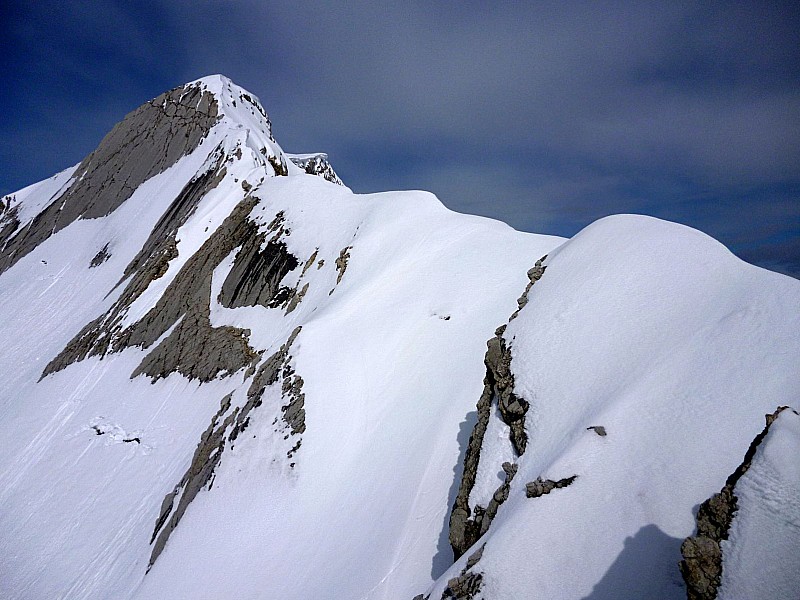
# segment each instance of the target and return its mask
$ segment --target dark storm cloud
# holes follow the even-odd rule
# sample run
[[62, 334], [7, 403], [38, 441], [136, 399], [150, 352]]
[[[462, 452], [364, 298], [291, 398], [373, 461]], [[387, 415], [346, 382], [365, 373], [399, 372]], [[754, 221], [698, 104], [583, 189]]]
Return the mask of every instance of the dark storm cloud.
[[[501, 218], [522, 229], [570, 235], [595, 218], [615, 212], [642, 212], [684, 222], [715, 235], [745, 258], [767, 265], [796, 265], [800, 192], [800, 19], [796, 3], [629, 3], [495, 3], [346, 3], [184, 2], [83, 4], [67, 9], [37, 3], [27, 14], [10, 19], [14, 78], [23, 93], [4, 99], [13, 117], [34, 101], [36, 118], [27, 126], [12, 118], [1, 126], [4, 191], [50, 174], [55, 168], [35, 173], [37, 158], [63, 147], [67, 165], [78, 161], [123, 113], [167, 88], [209, 73], [222, 72], [261, 97], [274, 122], [276, 138], [290, 151], [327, 150], [341, 176], [357, 191], [404, 188], [432, 189], [450, 208]], [[42, 76], [25, 75], [23, 67]]]

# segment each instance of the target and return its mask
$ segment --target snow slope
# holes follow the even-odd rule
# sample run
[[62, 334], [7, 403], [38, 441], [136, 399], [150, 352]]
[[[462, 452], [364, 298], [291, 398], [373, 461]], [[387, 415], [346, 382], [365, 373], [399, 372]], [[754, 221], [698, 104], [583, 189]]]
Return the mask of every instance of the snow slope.
[[[528, 292], [528, 303], [502, 334], [511, 350], [516, 393], [530, 402], [525, 424], [530, 442], [519, 458], [505, 441], [505, 456], [497, 457], [495, 438], [484, 442], [495, 473], [503, 460], [518, 463], [519, 469], [511, 483], [509, 496], [482, 541], [487, 543], [480, 564], [486, 598], [681, 598], [686, 596], [677, 569], [681, 540], [693, 532], [693, 508], [721, 487], [760, 428], [763, 415], [778, 406], [795, 402], [800, 388], [800, 282], [743, 263], [715, 241], [696, 230], [646, 217], [623, 215], [598, 220], [554, 251], [544, 262], [547, 270]], [[526, 484], [538, 479], [557, 481], [578, 476], [569, 486], [535, 498], [526, 497]], [[447, 572], [452, 578], [463, 568], [466, 556]], [[439, 598], [447, 583], [445, 576], [430, 596]], [[605, 436], [588, 428], [602, 425]]]
[[[464, 458], [484, 384], [486, 341], [523, 304], [502, 335], [510, 350], [515, 393], [529, 404], [524, 420], [528, 448], [518, 456], [499, 410], [492, 411], [469, 503], [485, 505], [503, 480], [502, 462], [518, 465], [507, 495], [482, 541], [480, 598], [602, 598], [681, 597], [679, 540], [693, 532], [693, 508], [724, 482], [758, 429], [762, 414], [796, 401], [800, 378], [800, 282], [742, 263], [714, 240], [686, 227], [629, 214], [598, 221], [570, 240], [518, 232], [497, 221], [451, 212], [425, 191], [354, 195], [321, 157], [309, 175], [303, 162], [322, 155], [287, 155], [276, 141], [259, 99], [219, 75], [185, 85], [161, 104], [165, 114], [208, 107], [213, 124], [188, 151], [152, 174], [124, 202], [101, 217], [78, 216], [0, 271], [0, 448], [0, 596], [11, 598], [408, 598], [421, 593], [439, 599], [473, 552], [455, 562], [448, 540], [450, 513], [462, 479]], [[16, 194], [19, 235], [89, 171], [70, 170]], [[540, 497], [526, 498], [526, 482], [576, 476], [574, 482]], [[518, 305], [532, 266], [546, 254], [545, 271]]]
[[767, 434], [761, 443], [750, 467], [736, 485], [737, 507], [728, 540], [722, 541], [723, 561], [722, 579], [718, 597], [729, 599], [751, 599], [792, 598], [800, 588], [800, 464], [797, 459], [800, 454], [800, 415], [789, 409], [782, 411], [770, 426]]

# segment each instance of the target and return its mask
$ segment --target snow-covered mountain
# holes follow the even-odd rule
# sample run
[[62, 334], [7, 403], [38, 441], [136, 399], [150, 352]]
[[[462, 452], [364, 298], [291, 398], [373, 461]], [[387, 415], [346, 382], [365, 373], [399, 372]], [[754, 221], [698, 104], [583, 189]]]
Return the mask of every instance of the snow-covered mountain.
[[450, 212], [431, 194], [414, 191], [359, 195], [346, 188], [324, 154], [287, 154], [274, 139], [269, 118], [257, 98], [222, 76], [211, 76], [164, 93], [125, 117], [81, 164], [4, 198], [0, 207], [0, 507], [0, 596], [14, 598], [536, 599], [800, 597], [800, 429], [795, 411], [800, 393], [800, 282], [741, 262], [715, 240], [690, 228], [642, 216], [622, 215], [599, 220], [569, 240], [519, 232], [497, 221]]

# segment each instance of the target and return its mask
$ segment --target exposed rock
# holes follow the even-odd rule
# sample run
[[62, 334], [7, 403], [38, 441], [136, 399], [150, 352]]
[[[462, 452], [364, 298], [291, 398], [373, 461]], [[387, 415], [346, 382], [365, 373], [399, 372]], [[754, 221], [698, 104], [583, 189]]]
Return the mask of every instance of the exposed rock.
[[75, 171], [73, 183], [22, 229], [7, 240], [0, 239], [3, 245], [0, 255], [0, 274], [48, 238], [77, 220], [103, 217], [109, 215], [125, 202], [144, 181], [164, 171], [197, 147], [218, 119], [218, 105], [212, 93], [201, 91], [199, 86], [188, 85], [176, 88], [144, 104], [129, 114], [109, 132], [96, 149], [84, 159]]
[[469, 556], [466, 564], [465, 569], [466, 570], [472, 569], [481, 559], [485, 548], [485, 542], [471, 555]]
[[587, 430], [591, 430], [595, 432], [598, 436], [604, 437], [608, 434], [604, 426], [591, 426], [586, 428]]
[[483, 577], [482, 573], [467, 572], [457, 577], [450, 579], [446, 588], [442, 596], [442, 600], [450, 599], [459, 600], [471, 600], [475, 598], [480, 591], [482, 585]]
[[480, 560], [486, 544], [482, 544], [468, 559], [464, 568], [458, 576], [449, 580], [441, 598], [444, 600], [448, 599], [461, 600], [471, 600], [477, 596], [481, 589], [483, 581], [483, 574], [479, 572], [473, 572], [471, 571]]
[[273, 155], [268, 155], [267, 159], [270, 165], [272, 166], [275, 176], [288, 176], [288, 169], [287, 165], [283, 162], [283, 158], [281, 156], [280, 158]]
[[687, 588], [687, 599], [692, 600], [712, 600], [716, 598], [722, 575], [723, 557], [721, 542], [728, 539], [730, 527], [738, 507], [735, 487], [740, 478], [747, 472], [759, 446], [767, 434], [771, 425], [780, 413], [789, 408], [784, 406], [777, 409], [774, 413], [765, 415], [766, 425], [749, 446], [743, 461], [727, 479], [723, 489], [701, 504], [696, 517], [697, 529], [695, 535], [686, 539], [681, 546], [682, 560], [680, 564], [680, 570]]
[[453, 505], [449, 522], [449, 542], [453, 550], [455, 560], [462, 556], [466, 551], [479, 537], [480, 526], [471, 518], [472, 512], [469, 505], [469, 495], [475, 483], [480, 457], [480, 451], [488, 424], [491, 412], [492, 394], [492, 386], [485, 380], [484, 391], [477, 404], [477, 420], [470, 437], [465, 454], [463, 473], [458, 493]]
[[[296, 375], [290, 364], [289, 350], [301, 329], [298, 325], [278, 351], [267, 359], [258, 370], [247, 392], [248, 401], [244, 406], [231, 436], [232, 441], [247, 427], [249, 411], [261, 405], [264, 390], [282, 378], [281, 389], [283, 399], [288, 398], [288, 403], [281, 407], [284, 422], [289, 429], [286, 438], [292, 435], [298, 435], [305, 432], [305, 424], [304, 395], [302, 391], [303, 380], [300, 376]], [[290, 459], [300, 446], [300, 439], [287, 454]]]
[[547, 257], [545, 254], [541, 259], [537, 260], [534, 266], [527, 273], [529, 281], [522, 295], [517, 301], [518, 307], [510, 317], [509, 322], [514, 319], [515, 319], [519, 312], [528, 302], [528, 295], [532, 286], [542, 277], [547, 267], [542, 264]]
[[[488, 342], [484, 362], [486, 369], [483, 392], [477, 404], [477, 420], [470, 437], [465, 455], [463, 473], [458, 492], [451, 513], [449, 524], [449, 540], [456, 560], [486, 532], [500, 505], [506, 498], [513, 473], [509, 473], [504, 462], [503, 468], [506, 473], [506, 480], [495, 493], [486, 510], [476, 505], [474, 513], [469, 504], [469, 496], [475, 484], [483, 441], [492, 411], [492, 404], [497, 406], [502, 419], [510, 427], [510, 440], [517, 455], [522, 455], [527, 447], [527, 434], [524, 427], [526, 414], [529, 406], [525, 400], [514, 393], [514, 377], [510, 367], [512, 357], [503, 335], [507, 325], [502, 325]], [[527, 302], [528, 293], [533, 284], [541, 278], [546, 267], [541, 264], [547, 257], [543, 256], [528, 272], [529, 282], [522, 297], [524, 301], [518, 303], [522, 308]], [[512, 314], [510, 320], [518, 314], [519, 309]]]
[[336, 267], [338, 272], [336, 284], [340, 283], [345, 272], [347, 267], [350, 256], [350, 251], [352, 248], [352, 246], [347, 246], [341, 250], [339, 255], [335, 262]]
[[[3, 250], [8, 240], [12, 237], [19, 227], [20, 223], [18, 216], [18, 205], [14, 204], [15, 196], [6, 196], [0, 203], [0, 250]], [[3, 270], [0, 267], [0, 272]]]
[[293, 311], [299, 304], [302, 300], [306, 293], [309, 287], [308, 282], [297, 292], [293, 293], [287, 305], [286, 312], [287, 315]]
[[121, 282], [132, 275], [138, 275], [135, 288], [131, 289], [134, 298], [143, 292], [152, 280], [159, 278], [166, 272], [169, 261], [178, 255], [175, 237], [178, 231], [194, 213], [203, 197], [218, 186], [226, 174], [225, 157], [220, 145], [212, 153], [212, 163], [210, 167], [194, 176], [184, 187], [156, 224], [139, 252], [126, 267]]
[[93, 258], [90, 263], [90, 268], [95, 268], [99, 266], [109, 259], [111, 255], [108, 251], [109, 244], [107, 242], [101, 249]]
[[161, 263], [161, 254], [145, 262], [136, 272], [121, 296], [106, 314], [88, 324], [44, 370], [43, 377], [89, 356], [119, 351], [132, 346], [149, 348], [174, 326], [168, 337], [142, 361], [132, 375], [146, 374], [155, 380], [177, 371], [189, 377], [207, 381], [221, 374], [230, 374], [257, 361], [259, 356], [248, 344], [249, 332], [235, 327], [212, 327], [210, 323], [210, 297], [213, 271], [225, 257], [254, 234], [256, 226], [246, 218], [256, 203], [254, 198], [245, 198], [179, 271], [156, 303], [141, 319], [123, 330], [119, 324], [127, 308], [159, 271], [153, 269]]
[[[290, 356], [289, 351], [302, 328], [297, 326], [278, 351], [266, 359], [255, 374], [247, 392], [247, 400], [243, 406], [231, 409], [232, 393], [224, 397], [216, 414], [212, 417], [210, 425], [202, 435], [188, 470], [175, 487], [166, 495], [161, 507], [150, 542], [153, 546], [149, 563], [148, 570], [162, 551], [171, 533], [179, 523], [188, 506], [203, 487], [212, 485], [214, 471], [217, 467], [227, 444], [232, 445], [249, 425], [253, 410], [261, 406], [265, 390], [283, 377], [282, 388], [283, 396], [291, 398], [290, 403], [297, 402], [293, 395], [300, 395], [300, 409], [294, 412], [293, 424], [287, 422], [295, 434], [305, 430], [305, 414], [302, 408], [301, 380], [289, 367]], [[300, 446], [299, 440], [286, 456], [290, 459]]]
[[306, 173], [319, 176], [330, 182], [340, 185], [344, 185], [342, 181], [336, 173], [328, 160], [328, 155], [324, 153], [317, 154], [291, 155], [287, 156], [294, 164], [305, 170]]
[[505, 340], [501, 335], [491, 339], [488, 344], [488, 348], [486, 356], [486, 364], [491, 373], [494, 396], [503, 420], [510, 428], [510, 438], [513, 446], [518, 455], [523, 455], [527, 445], [527, 434], [524, 428], [524, 419], [529, 406], [528, 402], [514, 393], [514, 377], [510, 367], [511, 359], [511, 348], [506, 346]]
[[[219, 421], [231, 406], [231, 394], [222, 399], [219, 411], [212, 417], [210, 425], [202, 435], [188, 470], [175, 488], [165, 496], [151, 539], [151, 545], [155, 541], [148, 564], [148, 570], [159, 556], [172, 532], [177, 526], [189, 505], [203, 487], [211, 480], [214, 470], [220, 461], [225, 442], [224, 434], [239, 410], [235, 410], [219, 425]], [[174, 500], [181, 491], [177, 507], [173, 513]]]
[[315, 262], [320, 248], [316, 248], [312, 254], [309, 258], [305, 263], [301, 275], [302, 278], [305, 274]]
[[495, 491], [485, 510], [475, 511], [475, 522], [479, 529], [478, 537], [483, 536], [488, 530], [491, 523], [496, 515], [501, 504], [505, 502], [508, 498], [510, 490], [510, 485], [518, 469], [518, 465], [506, 462], [501, 465], [505, 475], [504, 481]]
[[253, 234], [246, 238], [222, 287], [219, 297], [219, 303], [229, 308], [260, 305], [266, 307], [272, 307], [276, 305], [273, 301], [280, 290], [280, 283], [284, 276], [299, 265], [295, 256], [288, 252], [284, 242], [269, 240], [261, 250], [265, 235], [257, 235], [253, 230]]
[[544, 480], [540, 478], [526, 484], [526, 497], [531, 498], [537, 498], [546, 494], [549, 494], [552, 490], [564, 488], [569, 486], [577, 479], [577, 475], [572, 476], [555, 481], [550, 479]]

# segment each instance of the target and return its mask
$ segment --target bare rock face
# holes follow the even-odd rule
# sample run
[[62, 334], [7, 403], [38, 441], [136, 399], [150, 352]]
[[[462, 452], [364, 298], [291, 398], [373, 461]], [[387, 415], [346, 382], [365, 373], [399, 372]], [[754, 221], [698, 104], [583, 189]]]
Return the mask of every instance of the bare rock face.
[[[219, 299], [224, 306], [232, 307], [260, 304], [273, 307], [280, 291], [279, 283], [286, 273], [298, 266], [298, 260], [289, 253], [280, 238], [286, 231], [279, 215], [267, 233], [259, 233], [259, 226], [248, 217], [258, 201], [242, 191], [244, 198], [179, 271], [155, 305], [138, 321], [126, 327], [120, 325], [127, 310], [155, 279], [162, 277], [177, 254], [176, 236], [179, 229], [190, 218], [205, 195], [218, 186], [225, 176], [228, 157], [217, 147], [207, 169], [193, 178], [184, 188], [157, 223], [140, 251], [125, 269], [121, 283], [127, 279], [128, 283], [117, 301], [106, 313], [85, 326], [45, 368], [43, 377], [90, 356], [100, 356], [134, 346], [148, 349], [172, 328], [167, 337], [145, 357], [131, 377], [144, 374], [156, 380], [175, 372], [204, 382], [258, 363], [259, 355], [248, 345], [249, 331], [230, 326], [212, 327], [210, 320], [211, 285], [214, 269], [238, 247], [234, 266], [224, 283]], [[275, 234], [261, 250], [269, 231]], [[288, 303], [290, 290], [283, 290], [284, 301]]]
[[721, 582], [723, 566], [723, 554], [721, 542], [728, 539], [731, 524], [737, 509], [736, 484], [748, 470], [759, 446], [766, 436], [771, 425], [783, 410], [791, 410], [786, 407], [780, 407], [773, 413], [765, 416], [766, 426], [755, 438], [749, 447], [741, 464], [728, 478], [722, 490], [701, 504], [696, 517], [697, 529], [696, 534], [686, 539], [681, 546], [683, 560], [680, 564], [680, 570], [687, 588], [687, 599], [692, 600], [712, 600], [717, 598], [717, 592]]
[[84, 159], [74, 172], [72, 184], [46, 208], [22, 229], [10, 235], [6, 228], [0, 229], [0, 273], [6, 270], [48, 238], [77, 220], [103, 217], [110, 214], [126, 201], [143, 182], [164, 171], [197, 147], [218, 119], [218, 105], [214, 96], [195, 85], [187, 85], [173, 89], [144, 104], [129, 114], [109, 132], [96, 149]]
[[261, 250], [266, 235], [254, 235], [245, 241], [235, 260], [233, 267], [223, 284], [219, 299], [221, 304], [229, 308], [260, 305], [266, 307], [275, 307], [274, 301], [280, 290], [280, 283], [284, 276], [298, 266], [298, 261], [287, 249], [283, 242], [269, 240]]
[[306, 173], [319, 176], [330, 182], [340, 185], [344, 185], [342, 181], [334, 170], [328, 159], [328, 155], [324, 153], [300, 155], [289, 155], [289, 159], [296, 165], [305, 170]]
[[94, 268], [98, 267], [109, 259], [112, 256], [109, 252], [109, 245], [107, 242], [98, 252], [93, 258], [90, 262], [90, 268]]
[[[246, 218], [256, 203], [255, 199], [246, 197], [181, 269], [156, 303], [141, 320], [123, 329], [119, 324], [127, 309], [155, 278], [162, 276], [176, 247], [174, 238], [164, 237], [152, 243], [153, 253], [146, 258], [136, 258], [129, 267], [136, 270], [122, 295], [106, 314], [88, 324], [44, 370], [43, 377], [87, 357], [119, 351], [132, 346], [149, 348], [173, 326], [177, 325], [165, 340], [145, 358], [132, 375], [146, 374], [155, 380], [172, 372], [180, 372], [188, 377], [208, 381], [220, 374], [230, 374], [257, 361], [258, 356], [248, 345], [249, 332], [232, 327], [213, 328], [210, 323], [211, 282], [214, 269], [236, 248], [257, 234], [257, 226]], [[219, 177], [211, 176], [191, 182], [173, 204], [183, 206], [185, 198], [197, 196], [196, 203], [208, 189], [196, 193], [194, 186], [203, 179], [206, 186], [217, 184]], [[177, 226], [158, 223], [156, 230], [177, 231]], [[189, 215], [185, 208], [174, 212]]]
[[[213, 473], [221, 458], [225, 441], [224, 433], [235, 418], [237, 410], [230, 414], [220, 423], [218, 422], [230, 407], [232, 397], [228, 395], [221, 402], [220, 409], [212, 418], [210, 425], [202, 435], [188, 470], [176, 487], [165, 496], [150, 542], [153, 546], [148, 566], [148, 571], [163, 550], [171, 533], [177, 526], [189, 505], [203, 487], [211, 481]], [[179, 496], [178, 504], [173, 512], [174, 500]]]
[[[511, 350], [503, 336], [506, 324], [496, 329], [495, 336], [487, 342], [487, 350], [484, 361], [486, 368], [483, 392], [477, 404], [477, 420], [470, 437], [465, 455], [462, 479], [450, 516], [449, 541], [456, 559], [463, 555], [488, 529], [501, 504], [507, 499], [511, 480], [516, 472], [516, 464], [505, 463], [501, 466], [506, 474], [506, 480], [497, 490], [486, 508], [475, 506], [473, 510], [469, 505], [469, 496], [475, 484], [483, 441], [492, 412], [492, 405], [497, 406], [502, 419], [510, 427], [510, 440], [517, 454], [522, 456], [527, 446], [527, 434], [524, 427], [526, 414], [529, 407], [528, 402], [514, 393], [514, 377], [511, 368]], [[536, 262], [533, 268], [528, 271], [529, 282], [518, 303], [519, 308], [510, 316], [510, 322], [527, 303], [529, 290], [542, 276], [546, 268], [542, 264], [546, 256]]]

